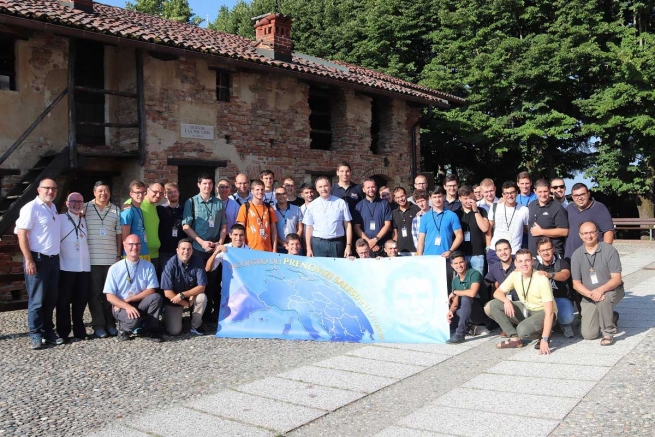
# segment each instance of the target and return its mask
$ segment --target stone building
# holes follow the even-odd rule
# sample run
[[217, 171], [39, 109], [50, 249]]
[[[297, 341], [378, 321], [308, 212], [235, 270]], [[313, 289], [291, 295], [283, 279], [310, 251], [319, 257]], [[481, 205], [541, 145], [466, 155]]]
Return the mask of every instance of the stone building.
[[[46, 174], [59, 178], [63, 196], [71, 188], [89, 198], [93, 181], [104, 177], [112, 182], [115, 202], [126, 196], [129, 180], [179, 181], [184, 198], [196, 193], [195, 180], [201, 171], [232, 179], [240, 171], [255, 179], [262, 169], [272, 169], [279, 179], [291, 174], [299, 183], [311, 181], [317, 175], [334, 176], [337, 163], [344, 160], [351, 162], [355, 181], [372, 175], [389, 185], [411, 186], [412, 175], [417, 172], [420, 155], [418, 132], [420, 112], [427, 106], [446, 108], [464, 103], [462, 99], [354, 65], [320, 59], [293, 51], [291, 19], [276, 13], [256, 18], [256, 41], [101, 4], [88, 0], [0, 0], [0, 176], [2, 180], [0, 234], [10, 234], [19, 208], [36, 195], [32, 182]], [[0, 253], [0, 271], [10, 272], [16, 265], [3, 266], [5, 250]]]

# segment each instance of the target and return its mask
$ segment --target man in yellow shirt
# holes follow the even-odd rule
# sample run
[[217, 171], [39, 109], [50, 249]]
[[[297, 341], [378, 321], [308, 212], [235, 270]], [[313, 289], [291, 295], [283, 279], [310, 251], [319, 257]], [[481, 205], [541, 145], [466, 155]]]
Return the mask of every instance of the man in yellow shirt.
[[[557, 309], [554, 299], [550, 282], [547, 277], [539, 274], [533, 270], [531, 252], [526, 249], [519, 249], [516, 254], [516, 270], [510, 274], [494, 293], [494, 299], [490, 304], [490, 317], [496, 321], [507, 335], [508, 339], [496, 345], [499, 349], [523, 347], [523, 340], [532, 338], [536, 333], [541, 332], [541, 340], [534, 346], [542, 354], [550, 354], [549, 338]], [[514, 289], [519, 297], [519, 301], [511, 301], [506, 295]]]

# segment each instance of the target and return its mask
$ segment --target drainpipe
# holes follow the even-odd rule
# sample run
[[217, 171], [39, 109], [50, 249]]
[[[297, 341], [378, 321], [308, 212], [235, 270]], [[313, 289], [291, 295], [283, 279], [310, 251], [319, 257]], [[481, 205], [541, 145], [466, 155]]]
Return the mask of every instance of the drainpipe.
[[[417, 128], [419, 128], [421, 123], [421, 116], [412, 126], [411, 131], [412, 164], [411, 166], [412, 178], [412, 182], [416, 177], [418, 172], [416, 162], [417, 164], [416, 144], [417, 146]], [[429, 104], [427, 115], [423, 118], [423, 122], [428, 122], [432, 118], [433, 112], [433, 106]]]

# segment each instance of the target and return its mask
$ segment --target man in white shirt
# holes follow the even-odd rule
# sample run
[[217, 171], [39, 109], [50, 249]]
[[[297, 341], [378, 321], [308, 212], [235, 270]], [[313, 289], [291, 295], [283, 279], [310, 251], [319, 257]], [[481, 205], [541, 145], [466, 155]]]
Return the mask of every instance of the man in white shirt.
[[16, 223], [15, 230], [23, 257], [26, 287], [28, 295], [28, 323], [31, 349], [42, 349], [42, 341], [54, 345], [61, 345], [64, 341], [56, 335], [54, 331], [53, 314], [57, 301], [60, 266], [59, 265], [60, 239], [60, 218], [53, 203], [57, 193], [57, 185], [54, 180], [47, 178], [40, 181], [37, 190], [38, 196], [21, 208], [19, 217]]
[[231, 229], [232, 225], [236, 223], [236, 220], [240, 206], [235, 200], [231, 199], [230, 193], [231, 189], [231, 183], [226, 179], [221, 179], [217, 182], [216, 189], [216, 195], [223, 203], [227, 220], [227, 229]]
[[[66, 204], [68, 211], [59, 215], [61, 240], [59, 261], [60, 261], [59, 291], [57, 305], [56, 319], [57, 335], [66, 342], [70, 341], [85, 340], [87, 336], [83, 318], [88, 299], [91, 267], [88, 243], [88, 229], [85, 218], [81, 214], [84, 202], [81, 193], [72, 192], [68, 197]], [[72, 308], [73, 339], [68, 339], [71, 331], [71, 304]]]
[[241, 173], [236, 176], [235, 180], [235, 184], [237, 191], [230, 197], [240, 206], [252, 200], [252, 194], [250, 191], [250, 182], [246, 174]]
[[483, 198], [477, 202], [477, 206], [484, 208], [488, 213], [491, 208], [496, 203], [500, 200], [496, 196], [496, 188], [495, 184], [493, 180], [489, 178], [484, 178], [480, 183], [480, 187]]
[[223, 260], [223, 255], [230, 247], [250, 249], [250, 247], [245, 244], [245, 227], [237, 222], [231, 227], [229, 237], [230, 235], [231, 242], [224, 245], [218, 245], [212, 255], [206, 263], [205, 270], [208, 274], [209, 273], [217, 269], [221, 264]]
[[486, 258], [489, 267], [500, 261], [496, 255], [494, 248], [497, 241], [504, 238], [510, 242], [513, 255], [521, 248], [524, 233], [527, 229], [528, 217], [528, 208], [517, 204], [516, 198], [519, 191], [517, 184], [512, 181], [506, 181], [502, 187], [504, 202], [500, 202], [493, 205], [489, 212], [488, 218], [493, 234], [486, 249]]

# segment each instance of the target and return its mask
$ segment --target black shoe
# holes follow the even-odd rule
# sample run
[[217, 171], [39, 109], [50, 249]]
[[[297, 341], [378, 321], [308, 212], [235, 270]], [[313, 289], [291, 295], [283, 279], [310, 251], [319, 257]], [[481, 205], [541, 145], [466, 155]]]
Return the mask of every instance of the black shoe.
[[126, 332], [121, 330], [122, 331], [118, 331], [118, 333], [117, 337], [119, 341], [126, 341], [131, 340], [131, 338], [130, 333]]
[[193, 326], [190, 330], [190, 333], [197, 336], [202, 336], [206, 335], [206, 331], [202, 325], [197, 328], [193, 328]]
[[615, 325], [618, 330], [618, 323], [620, 315], [619, 314], [617, 311], [613, 311], [613, 322]]
[[465, 341], [465, 336], [461, 334], [453, 334], [450, 338], [446, 343], [449, 344], [457, 344], [464, 343]]
[[43, 341], [48, 344], [55, 345], [61, 345], [65, 342], [64, 340], [53, 333], [49, 333], [44, 336]]
[[150, 341], [158, 343], [164, 342], [164, 340], [160, 332], [156, 331], [151, 331], [153, 332], [150, 332], [148, 337], [144, 337]]
[[30, 341], [29, 343], [32, 350], [38, 350], [43, 348], [42, 338], [40, 337], [30, 337]]

